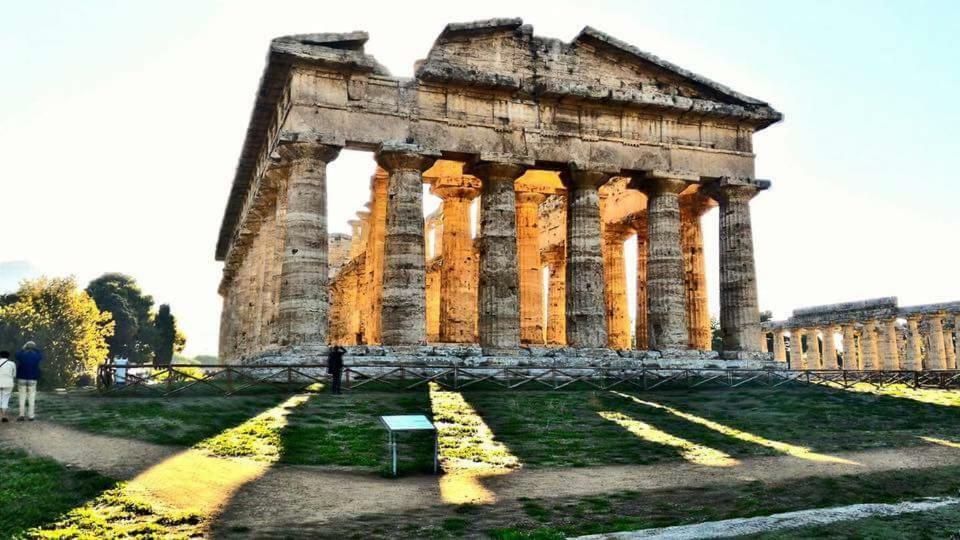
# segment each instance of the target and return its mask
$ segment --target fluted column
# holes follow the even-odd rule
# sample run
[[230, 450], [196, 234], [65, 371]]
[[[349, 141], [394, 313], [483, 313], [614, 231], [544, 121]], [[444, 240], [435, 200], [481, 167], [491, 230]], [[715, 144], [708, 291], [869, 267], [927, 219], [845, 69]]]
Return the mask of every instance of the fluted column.
[[760, 186], [756, 183], [745, 179], [723, 178], [712, 186], [712, 192], [720, 204], [720, 324], [724, 342], [724, 350], [741, 351], [757, 351], [760, 316], [759, 311], [749, 201], [758, 193]]
[[791, 331], [790, 344], [790, 357], [789, 359], [790, 369], [795, 370], [802, 370], [807, 368], [803, 353], [803, 348], [802, 343], [804, 330], [801, 328], [794, 328], [789, 331]]
[[843, 369], [848, 370], [857, 370], [861, 369], [857, 352], [855, 328], [853, 324], [844, 324], [841, 328], [843, 342]]
[[774, 331], [774, 360], [780, 362], [786, 362], [787, 360], [786, 344], [785, 339], [785, 329], [779, 328]]
[[384, 256], [389, 176], [386, 171], [379, 167], [371, 180], [371, 189], [372, 199], [370, 207], [370, 232], [367, 249], [368, 258], [365, 262], [367, 267], [370, 291], [370, 300], [366, 341], [369, 344], [382, 342], [382, 312]]
[[608, 173], [571, 166], [562, 176], [568, 190], [567, 204], [566, 311], [566, 338], [568, 346], [590, 348], [607, 347], [607, 332], [604, 299], [604, 269], [601, 244], [601, 232], [598, 188], [611, 177]]
[[954, 319], [954, 329], [956, 336], [954, 343], [954, 353], [956, 358], [959, 363], [960, 361], [960, 315], [956, 315]]
[[943, 326], [944, 315], [941, 313], [933, 313], [925, 316], [925, 331], [927, 343], [927, 362], [926, 369], [939, 370], [946, 369], [946, 356]]
[[604, 290], [604, 298], [608, 336], [607, 346], [616, 349], [630, 349], [630, 323], [626, 290], [626, 266], [624, 256], [624, 241], [633, 232], [621, 226], [608, 225], [603, 231], [603, 254], [605, 283]]
[[823, 336], [822, 355], [822, 361], [823, 369], [839, 369], [839, 364], [835, 341], [836, 328], [832, 325], [822, 327]]
[[547, 343], [553, 345], [562, 345], [566, 344], [565, 327], [565, 255], [562, 248], [545, 253], [549, 271], [548, 292], [548, 311], [547, 334]]
[[480, 218], [479, 305], [479, 341], [481, 346], [494, 352], [498, 349], [512, 349], [518, 347], [520, 342], [519, 285], [517, 250], [515, 181], [525, 172], [525, 166], [513, 163], [481, 162], [471, 166], [471, 173], [480, 178], [482, 186]]
[[877, 327], [877, 320], [869, 320], [863, 323], [863, 327], [861, 336], [862, 370], [879, 370], [880, 366], [878, 350]]
[[545, 198], [544, 194], [532, 192], [516, 192], [517, 243], [519, 271], [520, 303], [520, 323], [521, 343], [544, 344], [542, 270], [540, 264], [539, 237], [539, 206]]
[[271, 316], [273, 305], [272, 289], [277, 268], [276, 267], [274, 255], [277, 224], [276, 219], [276, 211], [271, 207], [265, 214], [262, 222], [258, 240], [262, 245], [260, 254], [261, 262], [261, 277], [259, 285], [257, 330], [258, 348], [261, 350], [270, 344], [272, 335], [272, 325]]
[[699, 191], [680, 198], [681, 225], [681, 240], [684, 259], [684, 270], [686, 291], [687, 324], [690, 343], [690, 348], [704, 350], [711, 349], [711, 333], [707, 291], [706, 266], [703, 248], [703, 236], [701, 222], [701, 217], [710, 207], [710, 199]]
[[822, 365], [820, 347], [818, 339], [818, 331], [817, 327], [811, 327], [807, 333], [807, 361], [808, 369], [822, 369]]
[[883, 369], [888, 370], [900, 370], [899, 347], [897, 337], [896, 319], [889, 319], [883, 322], [883, 333], [882, 337], [886, 342], [884, 349], [883, 362]]
[[921, 317], [918, 315], [907, 317], [907, 341], [906, 352], [902, 369], [907, 370], [918, 371], [923, 369], [922, 351], [923, 345], [920, 329], [920, 323]]
[[473, 343], [476, 324], [477, 280], [475, 269], [476, 264], [470, 227], [470, 203], [479, 193], [479, 189], [472, 186], [464, 186], [436, 187], [432, 192], [443, 199], [443, 210], [444, 220], [442, 232], [443, 260], [441, 270], [440, 295], [440, 341], [455, 343]]
[[635, 348], [639, 350], [646, 350], [650, 348], [649, 335], [649, 308], [647, 284], [649, 251], [648, 232], [649, 228], [645, 211], [638, 220], [636, 225], [637, 233], [636, 239], [637, 245], [636, 280], [636, 305], [635, 328]]
[[[689, 178], [659, 174], [647, 174], [641, 188], [648, 196], [648, 236], [647, 289], [649, 340], [649, 348], [658, 350], [685, 349], [689, 344], [686, 308], [686, 293], [684, 284], [683, 259], [680, 230], [679, 194], [688, 184]], [[758, 339], [754, 333], [753, 348], [756, 348]]]
[[407, 345], [426, 343], [426, 284], [424, 230], [422, 190], [423, 184], [422, 173], [434, 163], [436, 156], [426, 155], [419, 146], [404, 144], [383, 144], [376, 155], [377, 163], [389, 173], [385, 237], [381, 325], [382, 344], [387, 345]]
[[326, 165], [339, 154], [339, 147], [308, 143], [295, 143], [280, 146], [279, 152], [283, 161], [289, 164], [290, 170], [286, 193], [286, 211], [283, 225], [284, 233], [284, 255], [281, 270], [281, 280], [279, 304], [279, 317], [282, 330], [281, 343], [285, 345], [326, 344], [329, 311]]
[[951, 329], [944, 327], [944, 336], [946, 369], [957, 369], [957, 360], [956, 351], [954, 346], [953, 333]]

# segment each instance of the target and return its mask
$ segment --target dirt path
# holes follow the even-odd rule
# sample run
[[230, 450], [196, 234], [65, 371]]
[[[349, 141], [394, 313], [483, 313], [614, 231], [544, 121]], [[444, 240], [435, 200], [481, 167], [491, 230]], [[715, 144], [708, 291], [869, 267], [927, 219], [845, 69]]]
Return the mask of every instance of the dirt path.
[[[387, 479], [368, 473], [303, 466], [275, 465], [236, 484], [218, 522], [228, 529], [254, 531], [295, 524], [308, 526], [367, 513], [400, 512], [456, 501], [506, 501], [524, 497], [532, 498], [586, 496], [625, 490], [637, 491], [701, 486], [744, 481], [776, 482], [800, 478], [960, 465], [960, 448], [937, 444], [912, 447], [831, 454], [829, 461], [783, 456], [747, 458], [730, 467], [713, 467], [682, 462], [648, 465], [550, 469], [530, 469], [468, 474]], [[145, 464], [158, 464], [180, 453], [184, 449], [86, 433], [43, 422], [0, 428], [0, 442], [82, 468], [92, 469], [125, 480], [141, 473]], [[185, 471], [181, 480], [194, 497], [202, 497], [205, 484], [190, 485], [190, 474]], [[207, 457], [215, 462], [234, 461]]]

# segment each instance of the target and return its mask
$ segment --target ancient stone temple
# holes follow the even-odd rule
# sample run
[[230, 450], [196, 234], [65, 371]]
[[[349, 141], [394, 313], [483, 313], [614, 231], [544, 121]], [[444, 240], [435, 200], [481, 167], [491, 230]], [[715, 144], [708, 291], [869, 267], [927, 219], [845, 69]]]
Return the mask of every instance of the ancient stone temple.
[[767, 321], [762, 324], [764, 349], [768, 346], [768, 337], [772, 334], [775, 361], [788, 362], [791, 369], [869, 371], [873, 370], [906, 371], [958, 370], [957, 359], [960, 354], [960, 301], [904, 307], [899, 307], [896, 297], [881, 298], [797, 309], [790, 318], [780, 321]]
[[[447, 25], [411, 78], [393, 77], [364, 50], [365, 32], [278, 37], [272, 43], [223, 221], [215, 256], [223, 262], [221, 356], [228, 363], [262, 358], [309, 359], [330, 343], [354, 345], [351, 354], [440, 354], [440, 348], [491, 357], [583, 355], [595, 357], [710, 359], [710, 332], [703, 242], [719, 242], [720, 321], [725, 359], [763, 360], [749, 204], [770, 182], [754, 178], [753, 134], [782, 119], [769, 105], [679, 67], [587, 26], [569, 43], [538, 36], [517, 18]], [[352, 223], [352, 235], [335, 243], [327, 229], [327, 166], [345, 148], [372, 152], [369, 202]], [[624, 241], [637, 239], [637, 321], [631, 326], [627, 304]], [[718, 206], [720, 238], [704, 239], [700, 219]], [[437, 213], [423, 216], [423, 185], [443, 201]]]

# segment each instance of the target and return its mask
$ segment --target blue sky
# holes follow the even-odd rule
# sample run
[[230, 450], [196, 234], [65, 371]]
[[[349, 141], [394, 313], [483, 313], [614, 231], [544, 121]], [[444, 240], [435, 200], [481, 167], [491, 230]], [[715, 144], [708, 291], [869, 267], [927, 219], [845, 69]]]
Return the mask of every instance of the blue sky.
[[[953, 103], [960, 90], [960, 3], [952, 2], [525, 2], [493, 1], [478, 3], [426, 2], [106, 2], [18, 2], [5, 6], [0, 29], [0, 149], [6, 167], [0, 178], [0, 215], [10, 231], [0, 242], [0, 267], [76, 276], [84, 282], [107, 270], [132, 273], [158, 301], [171, 303], [190, 339], [189, 354], [210, 353], [216, 349], [219, 265], [212, 260], [216, 233], [270, 37], [283, 34], [364, 29], [372, 35], [367, 49], [397, 75], [408, 75], [446, 22], [519, 15], [540, 34], [568, 40], [587, 24], [750, 95], [764, 99], [786, 114], [786, 121], [755, 136], [758, 177], [772, 179], [774, 188], [756, 198], [753, 206], [761, 305], [781, 317], [798, 306], [890, 295], [899, 296], [902, 304], [957, 299], [958, 175], [950, 158], [960, 154], [954, 126], [960, 125], [960, 109]], [[369, 155], [345, 152], [331, 167], [330, 230], [347, 232], [346, 220], [366, 200], [365, 183], [373, 167]], [[716, 212], [705, 216], [712, 308], [716, 310]]]

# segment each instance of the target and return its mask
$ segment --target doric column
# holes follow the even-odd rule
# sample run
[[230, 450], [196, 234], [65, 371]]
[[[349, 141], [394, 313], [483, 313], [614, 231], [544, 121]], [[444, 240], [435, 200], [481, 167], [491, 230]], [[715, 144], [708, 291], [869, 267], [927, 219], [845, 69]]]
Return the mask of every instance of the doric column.
[[785, 336], [785, 330], [781, 328], [777, 328], [774, 332], [774, 360], [780, 362], [786, 362], [787, 358]]
[[954, 329], [956, 336], [954, 343], [954, 353], [959, 363], [960, 361], [960, 313], [954, 317]]
[[630, 323], [626, 290], [626, 268], [624, 256], [624, 241], [633, 232], [623, 226], [615, 225], [606, 225], [603, 232], [603, 254], [605, 283], [604, 292], [604, 298], [608, 336], [607, 346], [616, 349], [627, 349], [631, 348], [630, 339]]
[[925, 368], [931, 370], [941, 370], [946, 369], [946, 356], [943, 326], [944, 313], [933, 313], [925, 315], [925, 330], [927, 345], [927, 363]]
[[680, 198], [681, 228], [681, 240], [684, 259], [684, 270], [686, 290], [687, 323], [691, 349], [709, 350], [711, 346], [711, 336], [706, 277], [706, 266], [703, 248], [703, 236], [700, 217], [711, 208], [710, 198], [698, 191]]
[[957, 369], [957, 360], [956, 351], [954, 345], [953, 334], [953, 330], [944, 326], [944, 339], [945, 349], [946, 369]]
[[434, 185], [433, 193], [442, 199], [444, 220], [442, 237], [443, 253], [440, 288], [440, 342], [469, 343], [475, 340], [477, 292], [477, 277], [475, 271], [476, 264], [470, 226], [470, 203], [479, 193], [479, 185], [474, 179], [455, 186]]
[[269, 208], [266, 212], [262, 221], [258, 241], [262, 243], [262, 248], [260, 253], [261, 263], [261, 277], [259, 285], [257, 330], [258, 342], [258, 349], [262, 350], [272, 341], [272, 325], [271, 316], [273, 308], [273, 298], [272, 294], [274, 279], [277, 269], [274, 255], [277, 224], [276, 219], [276, 212], [274, 208]]
[[545, 194], [523, 191], [517, 191], [516, 196], [517, 245], [519, 270], [520, 304], [520, 323], [521, 343], [544, 344], [542, 270], [540, 264], [539, 237], [539, 206], [545, 198]]
[[428, 342], [435, 342], [440, 341], [441, 282], [442, 259], [433, 258], [427, 265], [425, 271], [425, 288], [426, 302], [425, 306], [426, 324], [426, 338]]
[[286, 191], [286, 210], [282, 226], [284, 230], [284, 254], [281, 269], [281, 281], [279, 299], [279, 318], [282, 331], [281, 343], [285, 345], [326, 344], [329, 312], [326, 165], [339, 154], [340, 147], [310, 143], [283, 144], [279, 149], [282, 160], [289, 165], [289, 176]]
[[562, 345], [566, 344], [565, 325], [565, 279], [566, 275], [564, 245], [556, 249], [546, 252], [545, 256], [549, 271], [548, 292], [548, 311], [547, 334], [547, 343], [553, 345]]
[[883, 322], [883, 333], [882, 338], [886, 341], [883, 359], [883, 368], [887, 370], [900, 370], [899, 346], [897, 340], [897, 336], [896, 319], [889, 319]]
[[602, 171], [582, 169], [573, 165], [561, 175], [568, 190], [567, 202], [566, 313], [566, 338], [568, 346], [588, 348], [607, 347], [606, 316], [604, 302], [604, 270], [601, 243], [601, 230], [598, 188], [610, 178], [610, 174]]
[[821, 369], [822, 367], [820, 348], [817, 335], [818, 329], [817, 327], [811, 327], [806, 334], [807, 340], [807, 365], [810, 370]]
[[381, 145], [376, 156], [377, 163], [389, 173], [387, 192], [386, 225], [384, 240], [381, 328], [381, 340], [384, 345], [409, 345], [426, 343], [426, 283], [423, 204], [422, 196], [423, 180], [422, 173], [435, 163], [435, 155], [428, 155], [417, 145], [391, 143]]
[[807, 369], [807, 365], [804, 358], [802, 343], [804, 330], [798, 327], [790, 330], [791, 334], [790, 341], [790, 354], [789, 361], [790, 369], [795, 370], [800, 370]]
[[827, 325], [821, 328], [823, 333], [822, 360], [823, 369], [828, 369], [832, 370], [839, 369], [839, 365], [835, 341], [836, 328], [832, 325]]
[[370, 232], [367, 249], [368, 257], [366, 261], [369, 282], [370, 294], [369, 316], [367, 318], [369, 330], [367, 340], [367, 344], [380, 343], [382, 339], [382, 307], [384, 256], [389, 176], [386, 171], [379, 167], [371, 180], [371, 189], [372, 199], [370, 209]]
[[498, 349], [513, 349], [520, 345], [519, 284], [516, 232], [516, 209], [515, 182], [526, 170], [522, 164], [482, 161], [471, 167], [471, 173], [481, 179], [482, 191], [480, 202], [481, 208], [479, 279], [478, 303], [479, 307], [479, 341], [481, 346], [494, 352]]
[[743, 351], [755, 351], [758, 343], [757, 334], [759, 330], [759, 311], [749, 202], [764, 185], [747, 179], [733, 178], [723, 178], [712, 186], [712, 192], [720, 204], [720, 324], [724, 342], [724, 350]]
[[907, 370], [918, 371], [923, 369], [922, 354], [922, 338], [920, 330], [920, 323], [921, 317], [918, 315], [912, 315], [907, 318], [907, 327], [908, 331], [906, 352], [902, 369]]
[[860, 370], [860, 365], [858, 358], [856, 343], [856, 336], [855, 329], [853, 324], [844, 324], [841, 326], [843, 350], [843, 369], [848, 370]]
[[647, 214], [643, 212], [637, 221], [636, 226], [637, 234], [636, 238], [637, 246], [636, 279], [636, 305], [635, 328], [635, 348], [639, 350], [646, 350], [650, 348], [649, 335], [649, 308], [647, 284], [649, 251]]
[[877, 320], [869, 320], [863, 323], [863, 327], [861, 336], [862, 370], [876, 370], [880, 369], [880, 365], [878, 351], [877, 328]]
[[[685, 349], [689, 343], [686, 310], [686, 293], [684, 284], [683, 259], [680, 230], [679, 194], [693, 178], [674, 173], [648, 173], [639, 187], [645, 192], [648, 198], [648, 235], [647, 288], [649, 347], [656, 350]], [[754, 332], [753, 349], [757, 346], [758, 339]]]
[[357, 257], [362, 250], [362, 243], [361, 245], [363, 221], [359, 219], [348, 220], [348, 224], [351, 228], [351, 235], [348, 254], [348, 260], [352, 260]]

